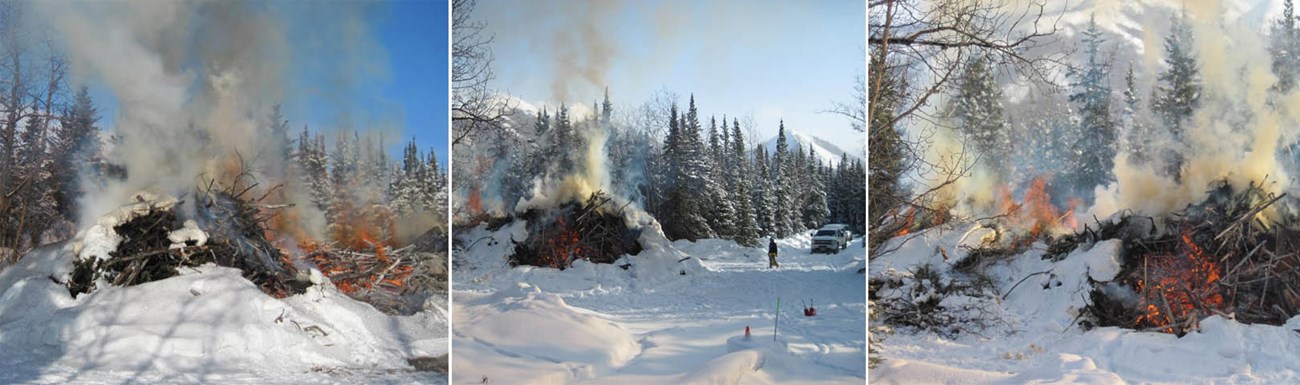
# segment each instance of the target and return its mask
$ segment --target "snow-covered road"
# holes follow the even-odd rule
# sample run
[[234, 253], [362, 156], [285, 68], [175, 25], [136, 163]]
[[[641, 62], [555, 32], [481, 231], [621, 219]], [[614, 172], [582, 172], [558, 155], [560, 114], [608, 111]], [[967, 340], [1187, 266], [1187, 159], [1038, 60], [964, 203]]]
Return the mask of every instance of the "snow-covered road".
[[[846, 250], [835, 255], [809, 254], [807, 235], [780, 240], [780, 269], [768, 269], [765, 251], [721, 240], [677, 241], [664, 248], [651, 248], [631, 260], [632, 269], [580, 262], [567, 271], [527, 267], [507, 268], [504, 263], [509, 227], [493, 233], [477, 228], [462, 239], [485, 240], [457, 256], [458, 264], [454, 277], [453, 383], [488, 381], [493, 384], [524, 383], [618, 383], [622, 384], [703, 383], [861, 383], [865, 378], [865, 276], [859, 273], [866, 255], [858, 239]], [[749, 325], [757, 349], [733, 349], [727, 340], [741, 335]], [[779, 339], [786, 346], [758, 343], [772, 340], [777, 298], [781, 299]], [[815, 317], [803, 317], [801, 301], [811, 301], [818, 311]]]

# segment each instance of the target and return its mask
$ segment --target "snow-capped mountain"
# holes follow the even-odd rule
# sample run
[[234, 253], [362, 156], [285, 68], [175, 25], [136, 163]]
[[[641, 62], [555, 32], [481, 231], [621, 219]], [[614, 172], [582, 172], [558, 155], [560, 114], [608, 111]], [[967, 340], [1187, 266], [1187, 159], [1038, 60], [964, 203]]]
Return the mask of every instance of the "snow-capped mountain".
[[[862, 159], [863, 155], [861, 149], [847, 151], [824, 139], [820, 138], [795, 130], [788, 130], [786, 140], [791, 151], [800, 150], [807, 153], [808, 148], [812, 148], [824, 164], [833, 165], [837, 165], [841, 159], [844, 153], [848, 153], [849, 157], [856, 159]], [[774, 154], [778, 141], [778, 136], [774, 136], [761, 144], [769, 154]], [[860, 143], [855, 143], [854, 146], [860, 146]]]

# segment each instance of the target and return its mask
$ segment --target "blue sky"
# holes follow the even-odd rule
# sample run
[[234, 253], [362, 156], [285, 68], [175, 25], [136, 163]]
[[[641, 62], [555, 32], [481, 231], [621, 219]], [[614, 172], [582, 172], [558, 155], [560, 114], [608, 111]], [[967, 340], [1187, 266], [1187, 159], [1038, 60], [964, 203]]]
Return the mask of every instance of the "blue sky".
[[[378, 2], [293, 2], [271, 3], [271, 9], [286, 25], [285, 32], [294, 52], [290, 79], [285, 79], [286, 97], [283, 101], [285, 115], [296, 134], [305, 124], [313, 130], [328, 130], [356, 127], [362, 130], [383, 130], [389, 153], [399, 157], [402, 147], [413, 137], [422, 150], [434, 150], [444, 169], [447, 161], [448, 93], [448, 2], [444, 0], [395, 0]], [[361, 47], [342, 47], [336, 30], [321, 24], [352, 16], [364, 22], [366, 37]], [[89, 84], [93, 98], [101, 113], [101, 127], [111, 129], [118, 106], [113, 94], [105, 87], [92, 79]]]
[[495, 88], [535, 104], [579, 103], [590, 106], [608, 84], [614, 104], [625, 107], [639, 105], [661, 88], [680, 94], [682, 105], [693, 92], [706, 122], [709, 115], [753, 116], [762, 140], [776, 135], [779, 120], [784, 118], [786, 127], [822, 137], [850, 151], [863, 149], [864, 134], [850, 129], [846, 118], [824, 112], [836, 101], [849, 101], [857, 78], [865, 69], [865, 2], [859, 0], [798, 2], [769, 0], [737, 2], [672, 1], [660, 2], [639, 1], [481, 0], [473, 16], [487, 23], [488, 33], [495, 36]]
[[405, 113], [405, 130], [403, 138], [414, 138], [421, 148], [434, 148], [443, 167], [447, 166], [448, 152], [448, 2], [444, 0], [399, 0], [387, 4], [379, 23], [379, 40], [388, 50], [392, 81], [384, 87], [382, 92], [385, 97], [400, 104]]

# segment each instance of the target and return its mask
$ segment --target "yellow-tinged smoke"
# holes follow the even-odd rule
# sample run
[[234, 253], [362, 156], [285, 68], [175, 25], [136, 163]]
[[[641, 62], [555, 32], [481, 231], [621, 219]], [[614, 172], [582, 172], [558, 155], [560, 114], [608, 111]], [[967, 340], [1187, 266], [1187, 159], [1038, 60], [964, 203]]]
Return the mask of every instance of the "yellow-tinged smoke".
[[532, 208], [551, 208], [573, 201], [585, 200], [595, 192], [610, 190], [606, 148], [608, 137], [607, 129], [590, 120], [573, 126], [584, 139], [585, 146], [581, 151], [575, 170], [565, 175], [551, 176], [540, 176], [535, 178], [531, 198], [522, 199], [514, 209], [520, 213]]
[[[1150, 164], [1135, 165], [1122, 153], [1116, 157], [1114, 171], [1116, 182], [1096, 188], [1096, 200], [1090, 212], [1102, 218], [1125, 208], [1151, 216], [1173, 211], [1204, 199], [1212, 183], [1224, 180], [1238, 188], [1261, 183], [1267, 192], [1278, 192], [1291, 181], [1277, 158], [1279, 142], [1294, 139], [1296, 133], [1283, 127], [1294, 127], [1300, 116], [1300, 96], [1294, 91], [1270, 102], [1271, 89], [1277, 81], [1271, 70], [1265, 43], [1255, 26], [1222, 20], [1223, 5], [1218, 1], [1188, 2], [1186, 10], [1195, 43], [1195, 52], [1203, 85], [1199, 107], [1184, 128], [1185, 143], [1175, 143], [1167, 138], [1155, 138], [1153, 157], [1160, 157], [1159, 152], [1168, 149], [1181, 152], [1187, 158], [1178, 182], [1157, 172], [1158, 166]], [[1158, 32], [1145, 32], [1145, 56], [1150, 74], [1158, 71], [1163, 50], [1163, 40], [1154, 39]]]

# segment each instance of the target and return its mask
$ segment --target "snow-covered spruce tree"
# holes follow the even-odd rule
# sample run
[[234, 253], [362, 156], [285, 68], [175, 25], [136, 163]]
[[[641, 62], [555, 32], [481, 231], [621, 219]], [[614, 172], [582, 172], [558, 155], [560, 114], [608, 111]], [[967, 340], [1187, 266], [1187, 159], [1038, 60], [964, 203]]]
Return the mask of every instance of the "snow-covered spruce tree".
[[1111, 113], [1111, 88], [1109, 84], [1110, 63], [1101, 56], [1100, 48], [1104, 41], [1101, 31], [1096, 24], [1094, 16], [1082, 34], [1082, 40], [1084, 47], [1085, 61], [1081, 66], [1070, 69], [1069, 75], [1073, 80], [1071, 85], [1076, 91], [1069, 96], [1069, 101], [1076, 104], [1079, 118], [1079, 127], [1081, 134], [1078, 141], [1071, 143], [1070, 152], [1074, 157], [1071, 167], [1067, 171], [1068, 184], [1077, 189], [1087, 192], [1092, 191], [1090, 187], [1107, 182], [1113, 166], [1113, 160], [1116, 153], [1116, 124]]
[[676, 239], [688, 239], [692, 241], [703, 238], [712, 238], [716, 236], [710, 227], [705, 216], [710, 213], [706, 203], [709, 195], [710, 185], [708, 181], [708, 155], [702, 141], [698, 113], [693, 95], [690, 98], [688, 110], [679, 123], [680, 136], [679, 143], [677, 185], [669, 199], [677, 202], [675, 212], [668, 214], [675, 216], [677, 221]]
[[420, 181], [424, 166], [419, 151], [413, 138], [404, 149], [400, 171], [393, 180], [391, 191], [391, 206], [400, 216], [416, 211], [421, 200]]
[[385, 201], [387, 189], [390, 184], [390, 162], [386, 153], [382, 147], [382, 135], [378, 141], [367, 135], [359, 141], [358, 150], [359, 157], [358, 170], [359, 183], [365, 191], [360, 197], [365, 200], [371, 202]]
[[1276, 91], [1283, 93], [1289, 92], [1294, 88], [1300, 67], [1300, 31], [1297, 31], [1297, 26], [1293, 0], [1285, 0], [1283, 4], [1283, 11], [1279, 18], [1275, 19], [1270, 27], [1269, 44], [1269, 51], [1271, 58], [1271, 66], [1273, 73], [1277, 76]]
[[792, 176], [791, 156], [784, 128], [783, 119], [779, 124], [779, 129], [775, 152], [772, 158], [771, 167], [772, 193], [774, 200], [771, 211], [772, 219], [772, 231], [776, 237], [785, 237], [795, 232], [795, 212], [797, 212], [795, 194], [792, 190], [796, 185], [791, 182]]
[[437, 159], [436, 155], [433, 151], [429, 151], [425, 161], [420, 169], [419, 178], [421, 205], [422, 209], [436, 213], [441, 213], [446, 211], [447, 199], [447, 183], [446, 175], [443, 171]]
[[551, 147], [550, 170], [552, 176], [567, 175], [574, 171], [577, 163], [575, 158], [583, 147], [577, 134], [567, 106], [562, 104], [557, 112], [554, 123], [551, 129], [551, 135], [548, 143]]
[[764, 146], [756, 146], [753, 163], [755, 171], [752, 176], [753, 186], [751, 190], [751, 199], [755, 212], [757, 225], [761, 232], [763, 237], [774, 236], [776, 231], [775, 214], [776, 201], [773, 187], [772, 172], [766, 150]]
[[953, 115], [956, 119], [960, 131], [979, 155], [982, 163], [996, 174], [1010, 168], [1007, 161], [1010, 144], [1007, 125], [1002, 105], [1002, 91], [996, 82], [989, 61], [980, 55], [966, 63], [960, 77], [956, 95], [953, 100]]
[[[1300, 74], [1300, 26], [1297, 21], [1292, 0], [1284, 0], [1282, 15], [1274, 20], [1270, 28], [1269, 43], [1268, 49], [1271, 57], [1271, 68], [1277, 79], [1272, 91], [1276, 97], [1292, 92], [1295, 88], [1297, 78]], [[1295, 170], [1300, 167], [1300, 142], [1283, 143], [1286, 155], [1282, 160], [1290, 169]], [[1286, 108], [1285, 103], [1275, 103], [1274, 108]]]
[[609, 94], [609, 88], [605, 86], [604, 94], [604, 98], [601, 107], [600, 112], [601, 122], [605, 124], [611, 124], [613, 120], [611, 120], [613, 112], [614, 106], [610, 99]]
[[731, 195], [726, 184], [725, 161], [723, 154], [723, 140], [719, 134], [716, 118], [710, 117], [709, 143], [707, 151], [703, 155], [706, 159], [705, 165], [707, 177], [703, 181], [705, 185], [705, 191], [709, 194], [707, 204], [708, 213], [707, 222], [715, 237], [726, 239], [734, 239], [735, 211]]
[[864, 181], [851, 179], [846, 173], [847, 169], [850, 164], [850, 159], [847, 153], [843, 153], [838, 164], [829, 167], [828, 192], [827, 198], [830, 222], [835, 223], [849, 224], [854, 216], [862, 217], [862, 212], [855, 212], [854, 207], [862, 202], [854, 202], [850, 199], [851, 193], [851, 184], [859, 184]]
[[680, 155], [680, 143], [681, 129], [679, 123], [677, 106], [674, 102], [669, 108], [668, 130], [662, 146], [661, 156], [657, 160], [655, 168], [658, 181], [654, 184], [660, 192], [655, 200], [661, 203], [651, 206], [651, 212], [662, 224], [666, 232], [676, 227], [675, 218], [668, 215], [676, 210], [679, 202], [671, 199], [677, 188], [679, 171]]
[[325, 137], [319, 133], [311, 135], [305, 125], [299, 136], [297, 148], [293, 156], [298, 172], [299, 183], [306, 188], [313, 206], [321, 212], [326, 212], [330, 205], [332, 186], [328, 171], [329, 159], [325, 149]]
[[787, 187], [790, 194], [792, 210], [789, 214], [792, 227], [792, 234], [805, 231], [808, 227], [803, 219], [803, 213], [809, 186], [811, 186], [811, 176], [807, 172], [807, 164], [809, 160], [806, 153], [802, 151], [801, 145], [792, 148], [789, 167], [790, 172], [787, 179]]
[[358, 211], [356, 195], [360, 187], [357, 176], [359, 168], [360, 157], [357, 142], [359, 141], [355, 132], [350, 135], [342, 131], [336, 139], [334, 153], [329, 157], [331, 165], [330, 170], [331, 191], [329, 205], [326, 211], [329, 230], [335, 240], [341, 240], [356, 233], [353, 227], [357, 222], [356, 215]]
[[1191, 28], [1185, 12], [1174, 16], [1169, 35], [1165, 38], [1164, 45], [1165, 54], [1164, 61], [1167, 68], [1158, 75], [1159, 82], [1153, 91], [1152, 100], [1152, 111], [1158, 115], [1173, 140], [1180, 148], [1172, 149], [1164, 154], [1165, 168], [1168, 174], [1177, 180], [1181, 179], [1181, 169], [1184, 158], [1182, 154], [1184, 143], [1184, 126], [1198, 106], [1201, 95], [1201, 81], [1195, 55], [1192, 50], [1194, 46]]
[[1149, 143], [1151, 137], [1148, 131], [1149, 125], [1145, 124], [1140, 113], [1142, 106], [1137, 93], [1135, 77], [1132, 63], [1130, 63], [1125, 76], [1125, 88], [1123, 92], [1124, 100], [1124, 106], [1121, 112], [1121, 124], [1125, 131], [1123, 136], [1125, 140], [1121, 142], [1130, 162], [1134, 164], [1144, 164], [1152, 159], [1152, 149]]
[[860, 182], [866, 181], [867, 169], [865, 163], [861, 160], [854, 160], [849, 171], [845, 177], [847, 187], [848, 201], [850, 205], [846, 212], [845, 216], [847, 219], [844, 223], [850, 225], [854, 231], [860, 234], [864, 234], [867, 226], [863, 213], [867, 212], [866, 201], [866, 185]]
[[751, 194], [753, 184], [750, 179], [755, 175], [750, 170], [750, 162], [748, 158], [743, 134], [738, 121], [733, 118], [732, 132], [728, 157], [731, 161], [731, 165], [728, 170], [728, 177], [732, 182], [733, 199], [736, 207], [736, 219], [734, 240], [740, 244], [750, 246], [758, 246], [758, 241], [760, 230], [758, 225]]
[[49, 156], [48, 145], [45, 135], [48, 119], [37, 116], [26, 120], [18, 136], [15, 170], [14, 175], [21, 183], [17, 189], [9, 193], [13, 208], [9, 213], [18, 242], [12, 246], [23, 247], [34, 247], [41, 243], [41, 236], [48, 227], [52, 225], [58, 215], [57, 210], [55, 191], [48, 188], [55, 176], [51, 173], [52, 158]]
[[50, 148], [53, 165], [51, 187], [55, 192], [56, 211], [66, 220], [75, 220], [76, 201], [82, 196], [78, 178], [84, 173], [91, 173], [91, 178], [95, 180], [102, 171], [103, 157], [96, 124], [99, 119], [98, 112], [94, 105], [86, 87], [82, 86], [78, 91], [71, 105], [62, 112], [61, 123], [53, 127], [54, 136]]
[[810, 146], [805, 169], [808, 176], [809, 183], [805, 185], [801, 215], [801, 219], [806, 229], [816, 229], [826, 222], [830, 213], [828, 202], [827, 186], [828, 178], [826, 174], [826, 168], [815, 154]]
[[[290, 126], [288, 121], [283, 114], [281, 106], [279, 103], [273, 105], [267, 117], [266, 126], [267, 139], [271, 143], [267, 147], [271, 152], [270, 156], [277, 162], [284, 160], [288, 160], [293, 154], [293, 145], [290, 139]], [[274, 177], [283, 177], [284, 168], [279, 163], [269, 166], [265, 171], [269, 173]]]

